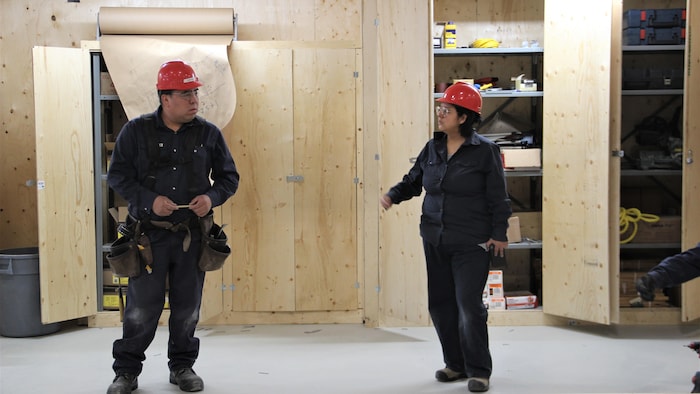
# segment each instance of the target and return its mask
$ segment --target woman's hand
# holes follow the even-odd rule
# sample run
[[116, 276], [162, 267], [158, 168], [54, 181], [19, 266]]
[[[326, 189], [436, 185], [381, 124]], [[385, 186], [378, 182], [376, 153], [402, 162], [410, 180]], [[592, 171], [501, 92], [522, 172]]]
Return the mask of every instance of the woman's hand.
[[388, 195], [384, 194], [386, 195], [381, 196], [380, 199], [380, 203], [382, 207], [386, 210], [390, 208], [393, 204], [392, 200], [390, 199]]

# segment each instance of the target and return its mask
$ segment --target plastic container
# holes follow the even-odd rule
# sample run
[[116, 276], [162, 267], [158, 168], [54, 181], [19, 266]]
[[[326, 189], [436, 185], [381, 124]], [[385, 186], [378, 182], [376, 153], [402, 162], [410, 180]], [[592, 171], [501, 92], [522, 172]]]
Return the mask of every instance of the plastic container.
[[623, 29], [634, 27], [639, 27], [643, 28], [648, 27], [686, 27], [686, 9], [682, 8], [676, 8], [674, 9], [634, 9], [623, 12]]
[[629, 28], [623, 30], [623, 45], [678, 45], [685, 44], [686, 32], [685, 28], [678, 27], [666, 28], [653, 28]]
[[60, 323], [41, 324], [41, 316], [39, 270], [39, 260], [38, 247], [22, 248], [0, 250], [0, 335], [7, 337], [27, 337], [44, 335], [56, 332], [60, 329]]

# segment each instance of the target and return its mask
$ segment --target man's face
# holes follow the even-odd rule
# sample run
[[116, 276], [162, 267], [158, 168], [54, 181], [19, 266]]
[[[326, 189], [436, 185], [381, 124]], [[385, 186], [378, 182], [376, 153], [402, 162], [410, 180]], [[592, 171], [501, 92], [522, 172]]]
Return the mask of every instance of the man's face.
[[176, 123], [183, 124], [192, 121], [198, 113], [199, 98], [198, 97], [198, 89], [193, 89], [189, 90], [176, 90], [172, 92], [172, 94], [163, 96], [163, 107], [164, 115]]

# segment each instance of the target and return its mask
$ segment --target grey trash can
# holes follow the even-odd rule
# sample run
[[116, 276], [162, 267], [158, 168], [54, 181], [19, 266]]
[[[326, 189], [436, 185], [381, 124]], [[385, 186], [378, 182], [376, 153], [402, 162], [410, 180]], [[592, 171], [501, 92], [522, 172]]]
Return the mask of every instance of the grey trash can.
[[39, 257], [37, 247], [0, 250], [0, 335], [7, 337], [26, 337], [44, 335], [56, 332], [60, 329], [60, 323], [41, 324], [40, 290], [39, 281]]

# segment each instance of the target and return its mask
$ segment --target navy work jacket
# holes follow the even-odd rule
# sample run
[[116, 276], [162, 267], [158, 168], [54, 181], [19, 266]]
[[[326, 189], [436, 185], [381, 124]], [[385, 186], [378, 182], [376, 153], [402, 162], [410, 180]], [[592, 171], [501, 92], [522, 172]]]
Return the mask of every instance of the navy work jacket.
[[[165, 159], [174, 164], [168, 166], [158, 167], [154, 174], [155, 180], [148, 181], [150, 161], [147, 141], [149, 122], [143, 117], [132, 119], [124, 125], [117, 138], [109, 167], [107, 180], [110, 187], [129, 202], [129, 212], [134, 218], [167, 221], [174, 223], [182, 222], [194, 216], [193, 212], [188, 209], [181, 209], [166, 217], [160, 217], [152, 212], [153, 202], [158, 195], [166, 196], [179, 205], [187, 205], [196, 195], [205, 194], [211, 199], [212, 207], [219, 206], [235, 193], [238, 187], [239, 177], [234, 161], [221, 132], [216, 126], [198, 116], [190, 122], [182, 125], [179, 131], [174, 132], [163, 123], [161, 113], [162, 109], [160, 106], [150, 117], [155, 120], [158, 152], [158, 157]], [[202, 131], [196, 147], [187, 146], [187, 133], [195, 133], [197, 129]]]
[[500, 241], [507, 241], [506, 233], [508, 225], [508, 219], [512, 212], [506, 188], [504, 172], [499, 146], [475, 132], [459, 148], [451, 158], [447, 158], [447, 135], [442, 132], [436, 132], [433, 138], [427, 143], [418, 156], [414, 165], [401, 181], [390, 189], [387, 194], [395, 204], [419, 196], [424, 188], [426, 192], [423, 203], [420, 227], [420, 234], [427, 241], [434, 245], [445, 244], [477, 244], [485, 242], [490, 238]]

